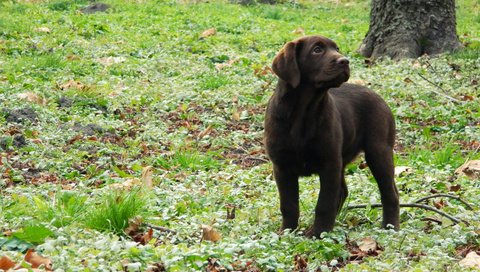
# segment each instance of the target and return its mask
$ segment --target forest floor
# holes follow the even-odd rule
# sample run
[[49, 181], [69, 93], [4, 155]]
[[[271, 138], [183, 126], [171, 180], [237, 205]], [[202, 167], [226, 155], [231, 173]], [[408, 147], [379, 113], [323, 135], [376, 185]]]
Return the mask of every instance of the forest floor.
[[[245, 6], [213, 1], [209, 3], [178, 3], [174, 1], [131, 1], [109, 0], [110, 8], [105, 12], [86, 14], [81, 11], [90, 4], [87, 0], [21, 1], [0, 1], [0, 269], [9, 260], [22, 267], [37, 266], [58, 271], [272, 271], [325, 271], [341, 269], [348, 271], [464, 271], [460, 263], [469, 252], [480, 252], [480, 184], [474, 170], [466, 174], [456, 170], [465, 163], [480, 159], [480, 6], [476, 0], [457, 0], [457, 33], [466, 48], [456, 53], [397, 61], [364, 59], [356, 51], [368, 29], [370, 1], [325, 1]], [[319, 187], [318, 177], [301, 178], [301, 224], [299, 232], [277, 235], [281, 220], [277, 190], [262, 142], [265, 106], [274, 89], [276, 78], [269, 68], [273, 58], [285, 42], [304, 35], [320, 34], [335, 40], [352, 65], [351, 82], [367, 86], [380, 94], [388, 103], [396, 117], [397, 137], [395, 149], [396, 179], [402, 203], [414, 203], [422, 197], [445, 194], [456, 197], [437, 197], [419, 202], [458, 218], [457, 224], [435, 212], [417, 208], [401, 208], [401, 231], [381, 230], [381, 210], [369, 206], [380, 201], [376, 183], [361, 157], [346, 168], [350, 194], [346, 204], [367, 204], [367, 208], [342, 211], [332, 232], [319, 239], [307, 239], [301, 233], [311, 224]]]

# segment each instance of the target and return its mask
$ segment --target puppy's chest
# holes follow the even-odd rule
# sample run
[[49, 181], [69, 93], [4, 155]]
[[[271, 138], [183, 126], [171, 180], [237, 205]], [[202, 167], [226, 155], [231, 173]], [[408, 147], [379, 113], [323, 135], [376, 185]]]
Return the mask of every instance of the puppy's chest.
[[282, 141], [275, 144], [274, 161], [281, 162], [281, 164], [289, 166], [296, 169], [302, 175], [310, 175], [319, 171], [319, 167], [325, 159], [326, 154], [329, 154], [331, 148], [314, 133], [312, 134], [308, 134], [308, 137], [291, 137], [293, 136], [285, 137]]

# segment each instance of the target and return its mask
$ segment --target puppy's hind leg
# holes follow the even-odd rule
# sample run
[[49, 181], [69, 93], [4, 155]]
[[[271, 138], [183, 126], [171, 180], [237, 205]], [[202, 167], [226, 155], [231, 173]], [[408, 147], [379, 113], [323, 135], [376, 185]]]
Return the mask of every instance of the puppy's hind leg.
[[394, 180], [393, 148], [387, 145], [379, 146], [378, 143], [366, 148], [365, 153], [365, 157], [368, 165], [372, 173], [375, 178], [379, 188], [381, 196], [381, 200], [383, 208], [383, 220], [382, 227], [386, 228], [388, 224], [393, 225], [395, 230], [399, 230], [399, 195]]

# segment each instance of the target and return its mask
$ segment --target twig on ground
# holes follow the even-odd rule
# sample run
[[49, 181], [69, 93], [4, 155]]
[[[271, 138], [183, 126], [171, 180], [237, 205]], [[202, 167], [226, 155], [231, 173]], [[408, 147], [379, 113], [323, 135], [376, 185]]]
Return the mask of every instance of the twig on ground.
[[432, 85], [436, 87], [442, 91], [443, 92], [434, 91], [436, 90], [430, 90], [433, 92], [439, 95], [441, 95], [447, 98], [456, 103], [462, 103], [462, 101], [452, 97], [446, 94], [448, 92], [442, 88], [437, 84], [436, 84], [420, 74], [419, 72], [418, 74], [419, 76], [426, 81]]
[[153, 229], [164, 232], [167, 232], [172, 234], [176, 234], [177, 232], [175, 231], [164, 227], [152, 225], [147, 223], [145, 223], [146, 226]]
[[[448, 214], [433, 207], [427, 205], [415, 203], [407, 203], [403, 204], [400, 204], [400, 207], [406, 207], [419, 208], [435, 212], [447, 218], [456, 224], [463, 222], [468, 225], [470, 224], [466, 221], [462, 220], [460, 220]], [[351, 205], [347, 206], [347, 209], [354, 209], [371, 207], [372, 208], [381, 208], [383, 204], [375, 203], [373, 204], [368, 204], [370, 205], [365, 204], [355, 205]]]
[[251, 156], [248, 156], [243, 159], [245, 160], [256, 160], [266, 163], [270, 162], [268, 160], [264, 158]]
[[426, 218], [422, 218], [421, 221], [427, 221], [434, 222], [440, 225], [442, 225], [442, 221], [438, 219], [430, 217], [424, 217]]
[[468, 203], [462, 199], [458, 196], [449, 194], [436, 194], [424, 197], [423, 197], [415, 201], [415, 203], [419, 203], [426, 200], [433, 198], [444, 197], [451, 198], [457, 200], [466, 206], [469, 210], [473, 210], [473, 207]]

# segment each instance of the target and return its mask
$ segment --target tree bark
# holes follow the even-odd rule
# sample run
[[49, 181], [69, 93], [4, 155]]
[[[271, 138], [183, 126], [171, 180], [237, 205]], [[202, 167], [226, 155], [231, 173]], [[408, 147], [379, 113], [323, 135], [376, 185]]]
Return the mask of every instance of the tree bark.
[[458, 38], [456, 31], [455, 0], [372, 0], [372, 5], [370, 17], [370, 28], [359, 49], [359, 52], [366, 57], [370, 57], [375, 58], [383, 56], [387, 56], [393, 59], [408, 58], [415, 58], [424, 54], [433, 55], [448, 51], [452, 51], [457, 49], [463, 47]]

